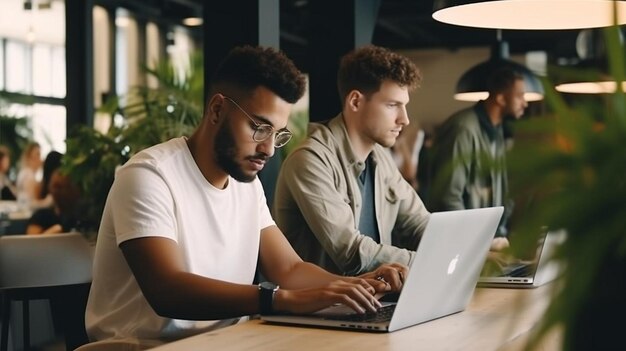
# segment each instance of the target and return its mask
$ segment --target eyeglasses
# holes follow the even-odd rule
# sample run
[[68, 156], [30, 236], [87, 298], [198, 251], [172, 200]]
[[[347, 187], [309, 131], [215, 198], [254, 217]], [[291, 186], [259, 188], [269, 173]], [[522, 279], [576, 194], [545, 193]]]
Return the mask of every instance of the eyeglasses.
[[254, 124], [253, 128], [254, 132], [252, 137], [255, 142], [264, 142], [269, 138], [275, 135], [274, 140], [274, 147], [278, 148], [282, 147], [288, 143], [292, 137], [292, 133], [287, 129], [274, 130], [274, 127], [268, 124], [263, 123], [261, 124], [255, 121], [248, 112], [247, 112], [235, 101], [231, 97], [224, 96], [224, 98], [232, 103], [249, 119]]

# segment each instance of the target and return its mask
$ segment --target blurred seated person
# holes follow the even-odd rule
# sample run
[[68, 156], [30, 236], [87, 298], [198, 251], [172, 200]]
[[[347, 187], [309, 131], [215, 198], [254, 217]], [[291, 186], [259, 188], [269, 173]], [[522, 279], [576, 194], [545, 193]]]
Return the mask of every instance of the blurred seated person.
[[26, 234], [48, 234], [69, 232], [75, 229], [78, 225], [80, 192], [78, 186], [70, 180], [69, 176], [62, 174], [59, 168], [52, 173], [49, 184], [49, 190], [53, 200], [53, 206], [36, 210], [29, 220], [27, 225]]
[[39, 194], [36, 202], [35, 207], [51, 207], [53, 204], [53, 200], [49, 190], [50, 182], [53, 172], [61, 166], [61, 161], [63, 154], [56, 151], [50, 151], [47, 155], [43, 163], [43, 175], [40, 188]]
[[19, 170], [17, 178], [17, 199], [20, 204], [25, 207], [30, 208], [34, 207], [38, 199], [41, 188], [41, 183], [37, 178], [37, 174], [42, 166], [41, 153], [41, 149], [39, 144], [35, 142], [30, 142], [24, 149], [20, 159]]
[[10, 153], [9, 149], [5, 145], [0, 145], [0, 200], [16, 200], [17, 196], [17, 190], [15, 186], [8, 176], [11, 164]]
[[419, 156], [424, 140], [424, 131], [418, 127], [412, 124], [408, 124], [401, 132], [396, 140], [396, 143], [390, 147], [391, 154], [403, 177], [416, 190], [418, 190], [418, 166]]

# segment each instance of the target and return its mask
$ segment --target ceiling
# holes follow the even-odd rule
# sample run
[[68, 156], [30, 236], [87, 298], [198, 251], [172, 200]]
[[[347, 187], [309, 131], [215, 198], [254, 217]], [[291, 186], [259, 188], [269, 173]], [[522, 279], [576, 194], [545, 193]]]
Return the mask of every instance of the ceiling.
[[[469, 47], [481, 47], [490, 46], [496, 41], [497, 35], [496, 30], [464, 27], [445, 24], [434, 20], [432, 16], [433, 0], [381, 0], [380, 6], [372, 41], [374, 44], [394, 49], [444, 49], [453, 50]], [[528, 31], [514, 30], [502, 31], [502, 39], [508, 42], [511, 54], [524, 53], [531, 51], [546, 51], [550, 59], [576, 57], [575, 43], [579, 30]], [[307, 21], [307, 3], [312, 0], [281, 0], [281, 28], [282, 40], [287, 45], [304, 45], [301, 40], [297, 43], [290, 43], [289, 37], [305, 38], [306, 26], [310, 25]]]
[[[496, 30], [465, 27], [450, 25], [435, 21], [432, 17], [433, 0], [381, 0], [379, 15], [374, 34], [373, 43], [399, 49], [445, 48], [452, 50], [465, 47], [489, 46], [495, 42], [497, 36]], [[509, 42], [511, 53], [519, 53], [531, 51], [551, 51], [558, 55], [564, 55], [569, 54], [569, 48], [573, 49], [578, 30], [560, 31], [516, 31], [508, 30], [502, 32], [502, 38]]]
[[[442, 49], [455, 50], [461, 48], [490, 46], [496, 39], [496, 31], [448, 25], [433, 20], [431, 14], [434, 0], [381, 0], [372, 41], [374, 44], [394, 49]], [[31, 25], [40, 39], [50, 35], [49, 42], [63, 42], [63, 24], [52, 26], [42, 16], [63, 20], [63, 0], [33, 0], [37, 3], [52, 2], [52, 10], [39, 11], [34, 15], [24, 11], [22, 7], [24, 0], [0, 0], [0, 19], [6, 17], [0, 24], [0, 30], [16, 34], [8, 36], [24, 37]], [[518, 31], [508, 30], [502, 32], [502, 38], [508, 42], [512, 54], [533, 51], [546, 51], [550, 59], [575, 57], [575, 42], [578, 30], [562, 31]], [[95, 3], [107, 6], [124, 6], [136, 14], [148, 18], [156, 18], [165, 23], [180, 23], [181, 18], [201, 13], [203, 4], [208, 3], [202, 0], [95, 0]], [[306, 51], [308, 41], [306, 36], [312, 25], [309, 14], [309, 4], [311, 0], [279, 0], [280, 6], [281, 36], [281, 48], [287, 52], [301, 53]], [[201, 38], [202, 29], [193, 27], [189, 29]], [[29, 16], [22, 20], [15, 19], [20, 13]], [[48, 23], [47, 28], [39, 28], [39, 23]], [[51, 33], [59, 33], [55, 38]]]
[[[432, 19], [433, 0], [380, 0], [380, 6], [373, 37], [373, 44], [395, 49], [423, 49], [440, 48], [452, 50], [467, 47], [479, 47], [490, 46], [496, 39], [496, 30], [469, 28], [443, 24]], [[508, 42], [512, 54], [532, 51], [547, 51], [550, 58], [575, 56], [575, 41], [578, 30], [540, 31], [518, 31], [508, 30], [502, 32], [502, 38]], [[310, 0], [279, 0], [280, 6], [281, 36], [281, 48], [288, 52], [292, 51], [301, 52], [306, 51], [307, 33], [312, 25], [308, 13]], [[194, 12], [199, 13], [205, 1], [201, 0], [96, 0], [97, 3], [123, 3], [156, 16], [163, 20], [179, 21], [180, 17], [185, 17]], [[195, 31], [201, 32], [200, 28]]]

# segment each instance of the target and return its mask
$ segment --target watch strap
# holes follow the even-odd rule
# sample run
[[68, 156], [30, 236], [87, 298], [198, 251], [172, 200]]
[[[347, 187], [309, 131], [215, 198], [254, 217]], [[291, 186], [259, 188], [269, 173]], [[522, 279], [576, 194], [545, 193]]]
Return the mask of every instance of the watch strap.
[[274, 295], [279, 286], [271, 283], [260, 283], [259, 286], [259, 293], [260, 313], [263, 315], [270, 315], [274, 313], [273, 305]]

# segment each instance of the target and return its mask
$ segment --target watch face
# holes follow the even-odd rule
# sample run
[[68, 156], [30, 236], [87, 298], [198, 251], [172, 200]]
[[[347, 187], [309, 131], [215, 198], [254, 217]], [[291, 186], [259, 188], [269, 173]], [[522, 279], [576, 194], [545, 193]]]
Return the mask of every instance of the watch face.
[[259, 285], [262, 289], [273, 290], [277, 289], [278, 287], [279, 286], [271, 282], [265, 281], [263, 283], [262, 281]]

